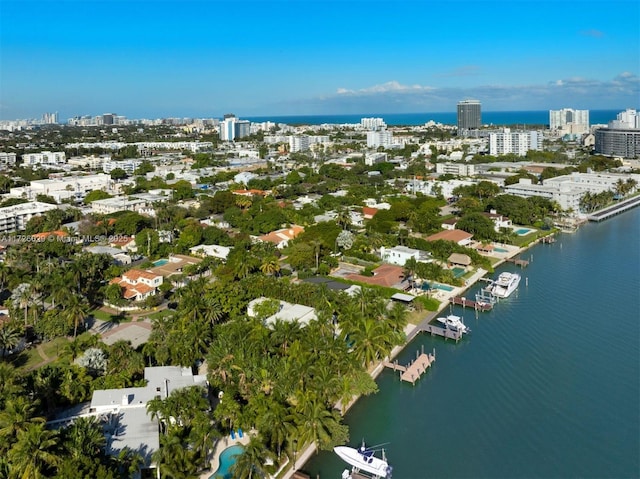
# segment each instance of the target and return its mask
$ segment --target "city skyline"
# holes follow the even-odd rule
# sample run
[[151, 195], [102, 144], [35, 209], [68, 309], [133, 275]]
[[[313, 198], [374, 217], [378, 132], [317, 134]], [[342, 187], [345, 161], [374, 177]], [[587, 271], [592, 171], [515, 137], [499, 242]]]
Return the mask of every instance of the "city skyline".
[[45, 112], [59, 112], [61, 122], [70, 116], [114, 112], [131, 118], [174, 117], [219, 117], [231, 110], [240, 116], [395, 113], [454, 111], [460, 100], [478, 99], [484, 111], [639, 108], [640, 3], [626, 0], [598, 4], [594, 1], [455, 1], [447, 2], [315, 1], [244, 2], [240, 5], [218, 1], [72, 1], [0, 0], [0, 119], [39, 118]]

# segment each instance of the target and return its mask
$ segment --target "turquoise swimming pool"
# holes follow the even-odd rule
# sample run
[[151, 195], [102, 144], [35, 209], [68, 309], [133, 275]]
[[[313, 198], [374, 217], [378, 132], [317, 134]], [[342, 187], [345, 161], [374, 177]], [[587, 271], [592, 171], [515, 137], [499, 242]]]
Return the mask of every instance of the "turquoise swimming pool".
[[508, 252], [508, 250], [503, 248], [498, 247], [494, 247], [494, 250], [495, 252], [506, 253]]
[[514, 231], [517, 235], [522, 236], [529, 234], [535, 231], [534, 229], [526, 228], [520, 228]]
[[168, 259], [161, 259], [154, 262], [153, 261], [154, 266], [162, 266], [168, 263]]
[[232, 445], [221, 452], [219, 459], [220, 463], [218, 469], [208, 479], [232, 479], [231, 467], [235, 464], [237, 456], [243, 453], [244, 447], [241, 445]]
[[454, 289], [455, 288], [447, 285], [436, 283], [426, 283], [426, 282], [422, 284], [422, 291], [426, 291], [430, 289], [438, 289], [446, 291], [453, 291]]
[[464, 275], [466, 272], [465, 268], [457, 267], [451, 268], [455, 278], [458, 278]]

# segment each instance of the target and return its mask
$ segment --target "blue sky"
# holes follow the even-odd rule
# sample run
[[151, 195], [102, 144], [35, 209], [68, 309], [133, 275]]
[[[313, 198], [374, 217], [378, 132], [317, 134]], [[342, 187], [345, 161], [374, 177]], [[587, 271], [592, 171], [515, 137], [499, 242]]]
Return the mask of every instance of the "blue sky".
[[219, 117], [230, 111], [240, 116], [308, 114], [435, 112], [454, 111], [457, 101], [469, 98], [481, 100], [483, 111], [538, 110], [566, 108], [593, 109], [640, 108], [640, 3], [636, 0], [473, 1], [459, 0], [287, 0], [283, 1], [199, 0], [0, 0], [0, 119], [38, 118], [45, 112], [59, 111], [60, 118], [114, 112], [134, 119], [176, 116]]

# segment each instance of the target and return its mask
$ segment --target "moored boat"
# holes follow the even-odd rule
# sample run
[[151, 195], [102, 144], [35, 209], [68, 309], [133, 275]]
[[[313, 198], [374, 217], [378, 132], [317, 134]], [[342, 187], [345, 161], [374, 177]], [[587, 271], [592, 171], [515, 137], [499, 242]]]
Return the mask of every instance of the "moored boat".
[[517, 289], [521, 279], [521, 276], [516, 273], [504, 272], [499, 275], [497, 280], [493, 282], [490, 288], [490, 293], [494, 296], [500, 298], [505, 298], [509, 296]]
[[334, 452], [344, 461], [351, 465], [354, 472], [364, 472], [370, 474], [372, 478], [381, 479], [391, 478], [392, 468], [388, 463], [386, 459], [384, 449], [380, 449], [382, 457], [375, 457], [376, 449], [366, 447], [364, 444], [358, 449], [346, 446], [340, 446], [334, 447]]
[[469, 333], [470, 329], [465, 325], [461, 317], [454, 315], [449, 315], [445, 317], [438, 317], [437, 321], [444, 325], [447, 329], [465, 334]]

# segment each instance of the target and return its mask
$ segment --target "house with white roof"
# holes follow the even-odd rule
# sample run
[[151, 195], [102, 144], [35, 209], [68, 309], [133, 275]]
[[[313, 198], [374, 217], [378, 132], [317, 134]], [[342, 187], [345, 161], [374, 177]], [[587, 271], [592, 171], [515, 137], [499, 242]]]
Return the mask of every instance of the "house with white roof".
[[232, 248], [224, 246], [218, 245], [208, 245], [202, 244], [190, 248], [190, 252], [192, 255], [203, 256], [201, 257], [209, 256], [213, 257], [226, 261], [227, 258]]
[[396, 246], [392, 248], [385, 248], [383, 245], [380, 250], [381, 259], [388, 263], [400, 266], [404, 266], [409, 259], [412, 258], [419, 262], [429, 262], [431, 259], [429, 253], [423, 251], [402, 246]]
[[[279, 302], [278, 311], [264, 320], [266, 326], [273, 326], [277, 321], [290, 322], [296, 322], [302, 326], [308, 325], [310, 321], [318, 319], [314, 308], [298, 304], [294, 304], [283, 301], [274, 300]], [[247, 306], [247, 315], [254, 318], [258, 315], [255, 307], [271, 299], [264, 297], [253, 299]]]
[[152, 461], [152, 454], [160, 448], [159, 426], [157, 419], [152, 419], [146, 409], [147, 403], [154, 398], [165, 399], [175, 390], [193, 386], [201, 386], [205, 395], [208, 384], [205, 375], [193, 375], [191, 368], [176, 366], [164, 366], [160, 367], [145, 367], [144, 376], [147, 382], [146, 386], [117, 389], [95, 390], [90, 404], [89, 415], [99, 416], [104, 422], [104, 429], [107, 440], [106, 449], [107, 454], [117, 456], [123, 449], [127, 448], [140, 454], [143, 459], [143, 469], [155, 469], [156, 465]]

